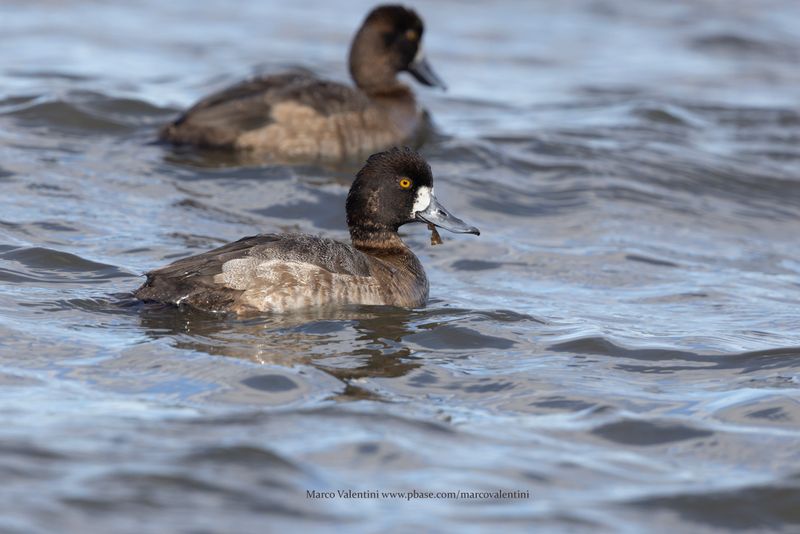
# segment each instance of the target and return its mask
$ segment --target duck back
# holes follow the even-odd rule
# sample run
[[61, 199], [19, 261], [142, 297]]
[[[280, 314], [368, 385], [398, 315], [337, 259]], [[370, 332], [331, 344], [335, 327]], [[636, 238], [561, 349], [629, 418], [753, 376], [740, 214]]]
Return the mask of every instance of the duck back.
[[339, 160], [354, 159], [384, 147], [413, 137], [418, 128], [421, 115], [410, 90], [371, 99], [359, 90], [335, 82], [318, 79], [306, 73], [291, 73], [252, 79], [207, 97], [161, 131], [161, 139], [172, 143], [262, 152], [269, 157], [288, 160]]
[[419, 306], [427, 298], [428, 284], [418, 260], [409, 252], [413, 260], [400, 256], [375, 257], [365, 254], [349, 245], [328, 239], [304, 235], [284, 235], [264, 234], [245, 238], [206, 253], [180, 260], [147, 274], [147, 281], [134, 294], [140, 300], [191, 306], [208, 311], [242, 313], [264, 311], [284, 312], [295, 309], [353, 304]]

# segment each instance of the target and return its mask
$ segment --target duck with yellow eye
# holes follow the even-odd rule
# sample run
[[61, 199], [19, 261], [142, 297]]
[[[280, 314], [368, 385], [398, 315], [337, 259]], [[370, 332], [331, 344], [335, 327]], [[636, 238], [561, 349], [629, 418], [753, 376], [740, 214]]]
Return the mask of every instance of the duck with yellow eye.
[[398, 5], [382, 5], [369, 13], [352, 41], [349, 57], [349, 69], [356, 88], [322, 79], [305, 72], [290, 72], [259, 77], [240, 83], [204, 98], [160, 131], [161, 139], [175, 144], [236, 150], [261, 159], [290, 163], [315, 161], [332, 162], [359, 160], [366, 155], [400, 143], [418, 144], [423, 141], [430, 126], [427, 114], [418, 103], [413, 91], [398, 75], [407, 72], [422, 85], [446, 88], [426, 59], [422, 45], [424, 30], [422, 19], [411, 9]]
[[145, 284], [134, 293], [140, 300], [194, 307], [209, 311], [243, 314], [254, 312], [283, 312], [302, 308], [360, 304], [416, 307], [424, 304], [428, 296], [429, 284], [420, 261], [398, 235], [399, 228], [407, 223], [421, 222], [457, 233], [480, 234], [479, 230], [451, 214], [435, 197], [432, 172], [426, 161], [415, 151], [405, 148], [396, 148], [371, 156], [355, 178], [346, 200], [346, 219], [351, 238], [351, 244], [309, 235], [265, 234], [245, 238], [206, 253], [183, 259], [149, 273]]

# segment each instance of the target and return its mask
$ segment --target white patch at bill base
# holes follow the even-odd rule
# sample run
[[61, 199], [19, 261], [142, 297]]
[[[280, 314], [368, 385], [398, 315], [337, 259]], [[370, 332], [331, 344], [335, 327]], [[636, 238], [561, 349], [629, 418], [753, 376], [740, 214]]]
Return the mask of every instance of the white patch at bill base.
[[420, 186], [417, 190], [414, 203], [412, 207], [411, 218], [415, 217], [418, 212], [422, 212], [430, 206], [434, 193], [433, 188], [426, 186]]

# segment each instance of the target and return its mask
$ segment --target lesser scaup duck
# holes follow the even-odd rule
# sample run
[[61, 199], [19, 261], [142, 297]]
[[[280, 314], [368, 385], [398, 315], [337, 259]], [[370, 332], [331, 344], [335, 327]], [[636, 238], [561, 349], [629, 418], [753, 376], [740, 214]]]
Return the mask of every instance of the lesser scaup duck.
[[353, 304], [416, 307], [423, 305], [428, 297], [429, 285], [421, 263], [398, 235], [399, 226], [414, 222], [424, 222], [457, 233], [479, 234], [479, 230], [450, 214], [435, 198], [430, 166], [419, 154], [409, 148], [396, 148], [371, 156], [355, 178], [346, 200], [346, 218], [352, 245], [310, 235], [264, 234], [245, 238], [203, 254], [183, 259], [148, 273], [146, 282], [134, 293], [139, 300], [192, 306], [206, 311], [243, 313], [271, 311], [282, 312], [298, 309]]
[[445, 87], [426, 61], [422, 51], [423, 22], [413, 10], [397, 5], [384, 5], [370, 12], [352, 41], [349, 58], [349, 69], [357, 89], [302, 73], [291, 73], [255, 78], [214, 94], [199, 102], [161, 131], [161, 139], [178, 144], [256, 151], [268, 158], [286, 161], [332, 161], [353, 160], [392, 146], [412, 141], [424, 126], [424, 111], [418, 107], [413, 91], [396, 77], [399, 72], [407, 71], [424, 85]]

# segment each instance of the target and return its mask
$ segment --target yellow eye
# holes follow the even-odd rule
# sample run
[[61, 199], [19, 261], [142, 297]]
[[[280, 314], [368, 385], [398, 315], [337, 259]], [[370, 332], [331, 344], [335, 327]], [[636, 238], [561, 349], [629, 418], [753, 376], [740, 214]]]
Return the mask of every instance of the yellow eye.
[[401, 188], [406, 190], [411, 188], [412, 185], [412, 181], [408, 178], [400, 178], [399, 185]]
[[415, 30], [411, 29], [410, 29], [405, 32], [405, 37], [410, 41], [416, 41], [418, 38], [418, 34]]

